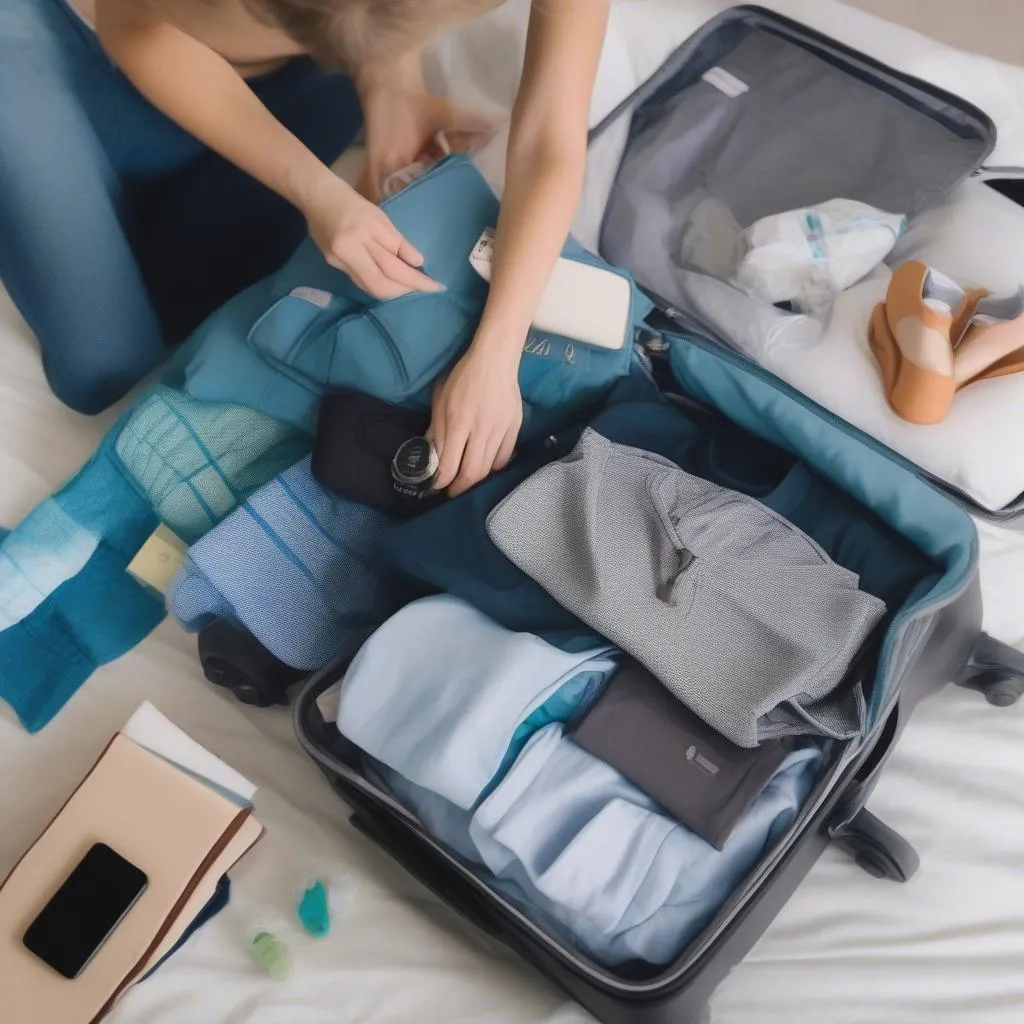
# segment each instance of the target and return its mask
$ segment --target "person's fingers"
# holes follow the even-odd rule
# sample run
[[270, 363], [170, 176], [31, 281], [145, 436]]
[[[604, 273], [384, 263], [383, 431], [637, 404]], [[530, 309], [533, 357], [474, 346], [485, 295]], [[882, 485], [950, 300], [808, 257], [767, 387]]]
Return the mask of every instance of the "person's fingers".
[[381, 243], [387, 250], [413, 267], [421, 267], [425, 261], [423, 254], [396, 229], [390, 219], [384, 215], [383, 231], [381, 233]]
[[465, 118], [460, 121], [459, 128], [445, 131], [444, 136], [449, 149], [454, 152], [466, 152], [473, 149], [481, 149], [491, 141], [496, 134], [496, 130], [493, 124], [482, 119], [474, 118]]
[[435, 433], [433, 442], [438, 453], [438, 468], [434, 478], [433, 489], [439, 491], [447, 489], [459, 474], [469, 436], [468, 428], [457, 425], [446, 424], [440, 430], [442, 440], [438, 441], [437, 424], [431, 426]]
[[514, 452], [516, 442], [518, 438], [518, 428], [513, 428], [508, 431], [501, 443], [494, 461], [493, 468], [496, 471], [503, 469], [507, 466]]
[[495, 436], [483, 437], [478, 433], [470, 437], [462, 457], [459, 473], [448, 489], [449, 497], [458, 497], [486, 478], [490, 473], [499, 446], [500, 438]]
[[448, 378], [448, 374], [443, 374], [434, 381], [431, 403], [431, 422], [426, 434], [438, 451], [443, 447], [445, 435], [445, 421], [444, 406], [445, 388]]
[[[439, 460], [438, 468], [440, 468], [440, 454], [444, 449], [446, 437], [446, 418], [444, 408], [444, 394], [447, 381], [447, 374], [444, 374], [435, 380], [431, 403], [431, 421], [425, 435], [433, 446]], [[438, 470], [435, 470], [432, 487], [436, 485]]]
[[409, 288], [390, 279], [382, 270], [368, 250], [360, 246], [356, 246], [340, 256], [336, 253], [330, 253], [327, 257], [328, 263], [347, 274], [360, 289], [372, 297], [381, 300], [395, 298], [408, 293]]
[[423, 265], [425, 261], [423, 254], [405, 238], [402, 236], [396, 253], [403, 261], [414, 267], [419, 267]]
[[404, 287], [406, 291], [429, 292], [437, 292], [445, 290], [443, 286], [390, 252], [381, 243], [374, 243], [372, 250], [372, 255], [379, 268], [388, 279]]

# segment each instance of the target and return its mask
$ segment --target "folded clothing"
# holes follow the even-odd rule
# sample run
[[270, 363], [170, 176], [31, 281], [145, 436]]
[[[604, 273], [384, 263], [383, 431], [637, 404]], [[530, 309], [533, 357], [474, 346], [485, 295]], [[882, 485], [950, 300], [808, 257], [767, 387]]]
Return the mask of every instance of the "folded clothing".
[[[886, 612], [884, 601], [859, 590], [857, 575], [831, 561], [823, 549], [793, 525], [757, 501], [694, 476], [660, 456], [615, 444], [588, 428], [571, 455], [538, 471], [501, 503], [488, 518], [487, 531], [496, 546], [570, 610], [647, 667], [672, 692], [707, 723], [740, 746], [751, 747], [776, 736], [815, 733], [840, 739], [858, 735], [864, 721], [864, 696], [859, 682], [840, 693], [837, 689], [859, 649]], [[536, 530], [536, 509], [545, 509], [546, 530]]]
[[615, 667], [610, 644], [579, 654], [568, 654], [532, 635], [507, 631], [461, 600], [442, 594], [409, 604], [375, 632], [354, 658], [338, 692], [337, 725], [340, 732], [373, 758], [462, 808], [471, 808], [536, 729], [555, 720], [565, 721], [598, 692]]
[[[561, 604], [503, 554], [488, 538], [485, 528], [486, 517], [499, 502], [544, 465], [571, 452], [583, 429], [578, 425], [544, 441], [521, 447], [513, 464], [469, 491], [397, 526], [383, 541], [382, 553], [392, 567], [421, 584], [459, 596], [508, 629], [532, 633], [567, 651], [583, 651], [603, 643], [602, 637]], [[679, 459], [703, 435], [696, 425], [663, 397], [647, 376], [637, 372], [616, 384], [604, 409], [591, 421], [604, 435]]]
[[590, 709], [570, 728], [569, 737], [580, 747], [612, 766], [653, 798], [674, 817], [718, 850], [794, 747], [791, 738], [779, 738], [750, 749], [737, 746], [718, 734], [670, 694], [643, 666], [628, 658]]
[[332, 497], [312, 478], [308, 457], [258, 490], [191, 549], [168, 593], [169, 608], [187, 629], [199, 629], [215, 618], [222, 618], [250, 632], [270, 653], [294, 669], [313, 671], [352, 651], [408, 598], [408, 591], [380, 563], [376, 547], [393, 523], [390, 517], [365, 505]]
[[245, 406], [200, 401], [166, 386], [156, 385], [137, 403], [116, 439], [116, 451], [126, 469], [152, 506], [158, 518], [187, 543], [194, 543], [261, 485], [288, 468], [309, 451], [309, 437], [288, 424]]
[[126, 471], [114, 448], [123, 417], [77, 474], [0, 540], [0, 698], [12, 707], [27, 730], [33, 733], [47, 724], [98, 666], [117, 658], [143, 639], [165, 616], [163, 600], [124, 570], [159, 522]]
[[465, 811], [387, 768], [379, 770], [384, 782], [434, 836], [470, 862], [489, 885], [521, 908], [525, 914], [608, 967], [636, 960], [652, 964], [668, 964], [697, 936], [760, 858], [767, 846], [781, 836], [809, 795], [822, 761], [822, 751], [813, 746], [791, 752], [720, 851], [661, 813], [652, 799], [624, 779], [617, 771], [566, 739], [561, 726], [553, 724], [535, 734], [502, 781], [474, 813]]

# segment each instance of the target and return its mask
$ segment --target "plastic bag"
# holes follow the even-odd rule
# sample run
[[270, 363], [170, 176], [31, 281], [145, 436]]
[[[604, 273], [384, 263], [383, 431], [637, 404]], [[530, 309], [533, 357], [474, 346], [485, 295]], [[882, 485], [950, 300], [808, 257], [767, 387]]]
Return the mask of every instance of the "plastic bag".
[[815, 207], [790, 211], [761, 219], [744, 231], [745, 254], [740, 261], [734, 277], [737, 286], [754, 298], [768, 305], [789, 303], [795, 311], [813, 315], [827, 309], [838, 294], [861, 280], [885, 260], [905, 230], [906, 219], [903, 215], [888, 213], [852, 200], [835, 199]]
[[688, 306], [726, 342], [764, 365], [792, 350], [808, 350], [823, 336], [837, 295], [880, 269], [906, 227], [906, 218], [850, 200], [839, 199], [762, 218], [744, 230], [728, 207], [710, 195], [695, 208], [681, 240], [682, 282]]
[[496, 130], [469, 129], [465, 130], [453, 129], [438, 133], [415, 162], [391, 173], [384, 177], [380, 184], [380, 194], [382, 198], [387, 198], [402, 190], [424, 174], [442, 159], [455, 153], [463, 153], [471, 156], [489, 143], [494, 136]]

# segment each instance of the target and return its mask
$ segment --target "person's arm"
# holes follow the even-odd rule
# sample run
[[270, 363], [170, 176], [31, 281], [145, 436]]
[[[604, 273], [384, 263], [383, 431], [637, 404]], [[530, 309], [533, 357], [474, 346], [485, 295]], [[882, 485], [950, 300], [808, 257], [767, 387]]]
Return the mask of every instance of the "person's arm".
[[232, 66], [216, 52], [165, 21], [142, 0], [96, 0], [96, 20], [99, 39], [113, 61], [152, 104], [209, 147], [295, 205], [306, 217], [313, 237], [329, 262], [349, 274], [360, 288], [382, 299], [414, 290], [436, 290], [437, 285], [415, 268], [423, 258], [401, 235], [382, 212], [345, 184], [267, 110]]
[[607, 24], [610, 0], [534, 0], [529, 26], [523, 75], [513, 113], [504, 192], [496, 237], [495, 256], [488, 302], [472, 346], [436, 393], [431, 431], [440, 459], [435, 485], [460, 494], [509, 461], [523, 419], [517, 372], [525, 337], [567, 236], [579, 200], [585, 168], [590, 101]]
[[388, 175], [423, 159], [430, 159], [438, 133], [443, 132], [455, 152], [461, 151], [466, 145], [482, 145], [493, 136], [494, 126], [478, 114], [457, 108], [428, 92], [424, 82], [421, 53], [416, 50], [375, 66], [357, 69], [354, 76], [364, 113], [367, 159], [358, 187], [361, 193], [376, 202], [381, 199], [380, 189]]

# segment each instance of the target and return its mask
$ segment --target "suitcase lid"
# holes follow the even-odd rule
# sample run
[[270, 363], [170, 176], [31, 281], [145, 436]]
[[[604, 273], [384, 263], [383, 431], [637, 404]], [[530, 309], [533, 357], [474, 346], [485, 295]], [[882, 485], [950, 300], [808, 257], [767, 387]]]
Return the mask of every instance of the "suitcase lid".
[[[969, 102], [904, 74], [788, 18], [753, 4], [724, 11], [681, 45], [650, 79], [592, 129], [590, 151], [622, 149], [601, 220], [598, 249], [609, 261], [624, 266], [677, 325], [729, 347], [729, 341], [688, 301], [686, 288], [697, 281], [681, 254], [682, 240], [693, 211], [707, 199], [728, 211], [739, 225], [749, 225], [763, 217], [844, 197], [914, 220], [981, 167], [996, 145], [996, 127], [989, 117]], [[913, 470], [944, 489], [970, 511], [999, 521], [1024, 512], [1024, 494], [1000, 511], [985, 510], [967, 494], [915, 466]], [[742, 291], [717, 281], [714, 285], [730, 292], [735, 304], [765, 309]]]

